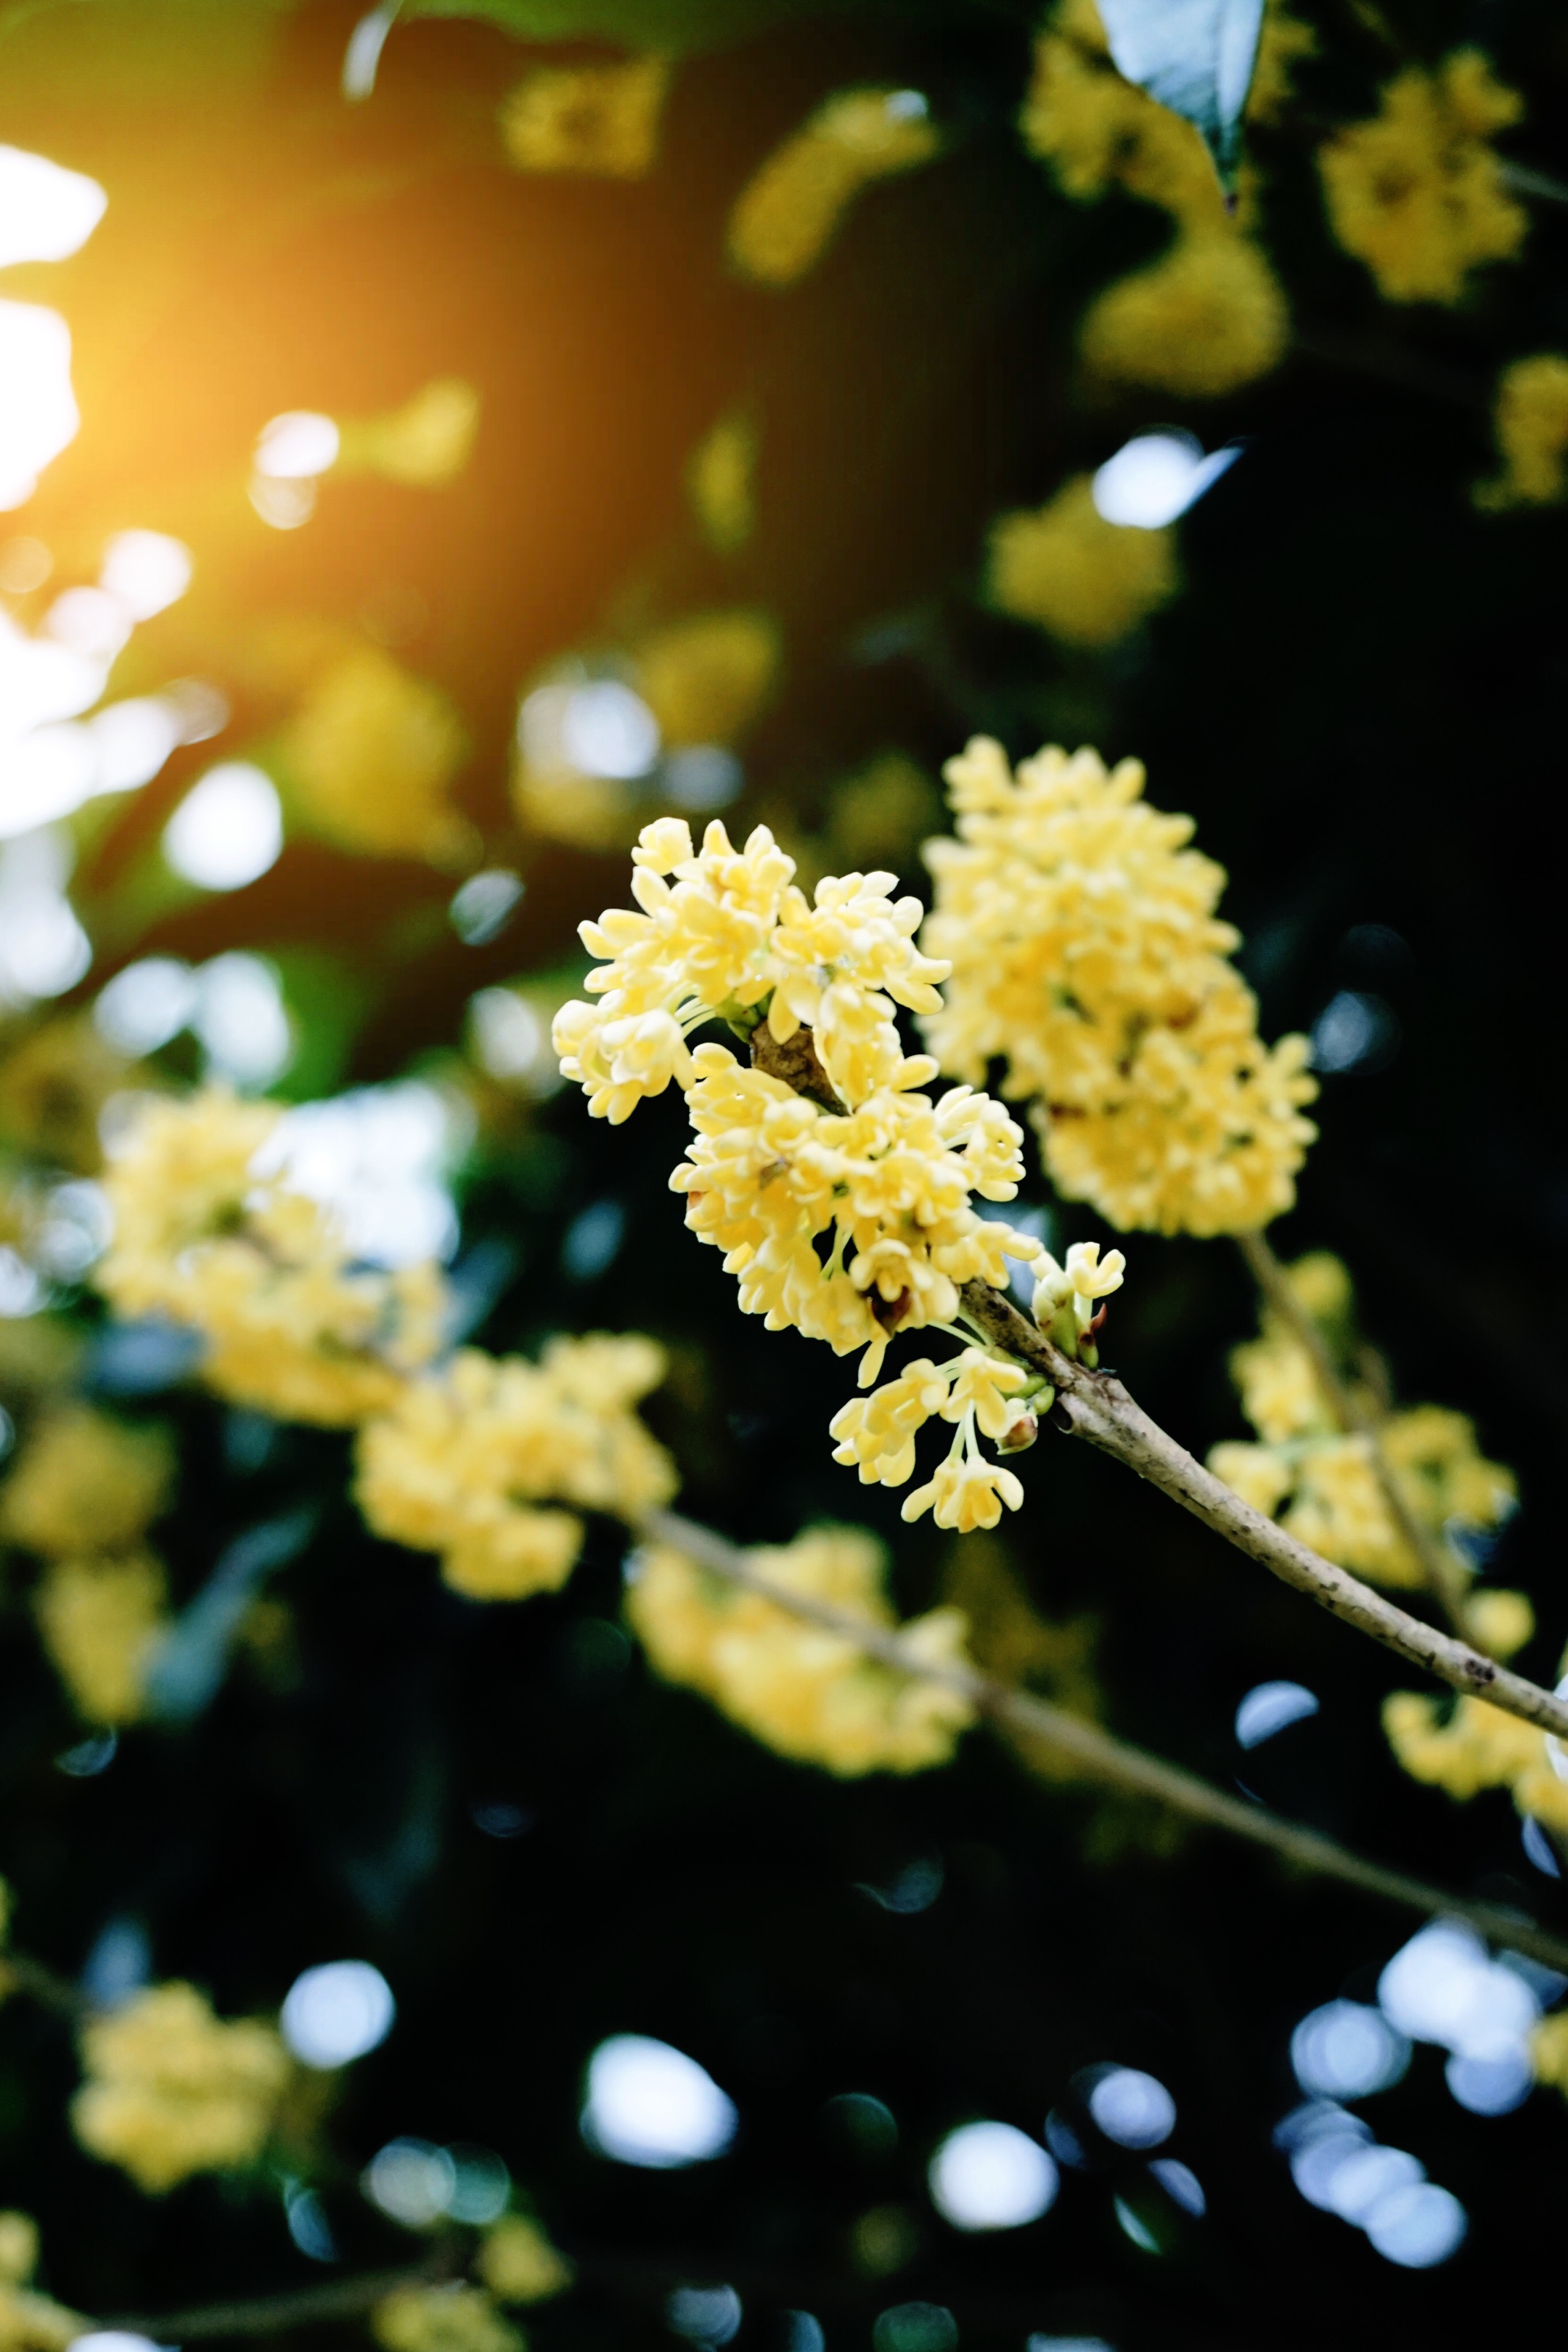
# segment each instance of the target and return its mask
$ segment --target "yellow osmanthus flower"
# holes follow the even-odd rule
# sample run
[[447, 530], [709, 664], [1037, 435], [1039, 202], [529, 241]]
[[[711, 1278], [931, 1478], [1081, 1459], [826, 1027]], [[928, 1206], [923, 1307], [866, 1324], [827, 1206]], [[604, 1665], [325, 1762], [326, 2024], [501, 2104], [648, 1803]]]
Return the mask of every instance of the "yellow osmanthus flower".
[[96, 1174], [102, 1162], [100, 1119], [109, 1097], [143, 1080], [144, 1076], [100, 1034], [89, 1011], [44, 1022], [0, 1056], [0, 1139], [14, 1144], [36, 1160], [86, 1174]]
[[425, 384], [399, 408], [384, 415], [344, 425], [336, 468], [340, 474], [363, 469], [405, 487], [433, 488], [447, 487], [463, 471], [472, 452], [479, 418], [480, 398], [478, 390], [464, 378], [442, 376]]
[[501, 132], [508, 158], [519, 171], [631, 179], [646, 176], [657, 161], [660, 119], [671, 73], [667, 58], [647, 55], [616, 65], [537, 66], [511, 92], [501, 110]]
[[1467, 1801], [1487, 1788], [1508, 1787], [1519, 1811], [1561, 1834], [1568, 1835], [1568, 1783], [1557, 1772], [1546, 1734], [1468, 1694], [1458, 1698], [1445, 1720], [1445, 1702], [1421, 1694], [1394, 1693], [1384, 1702], [1384, 1727], [1397, 1761], [1413, 1779], [1443, 1788], [1455, 1801]]
[[508, 2213], [486, 2229], [474, 2266], [483, 2285], [501, 2303], [529, 2305], [547, 2300], [571, 2286], [574, 2274], [573, 2263], [556, 2249], [540, 2225], [526, 2215]]
[[738, 852], [719, 822], [709, 824], [699, 854], [684, 820], [669, 817], [644, 828], [634, 854], [633, 890], [642, 912], [614, 909], [579, 928], [585, 947], [605, 961], [586, 980], [601, 1004], [569, 1002], [555, 1018], [554, 1039], [565, 1075], [582, 1084], [593, 1114], [620, 1124], [641, 1098], [662, 1093], [672, 1079], [694, 1083], [686, 1033], [721, 1014], [753, 1015], [766, 1002], [770, 1034], [784, 1045], [808, 1022], [827, 1075], [848, 1104], [899, 1082], [906, 1066], [894, 1024], [894, 1002], [919, 1012], [937, 1008], [933, 982], [944, 973], [912, 944], [922, 911], [916, 898], [889, 899], [897, 877], [885, 872], [824, 879], [811, 906], [793, 883], [794, 865], [765, 827], [756, 827]]
[[1163, 389], [1187, 398], [1221, 397], [1270, 373], [1283, 358], [1289, 337], [1289, 315], [1283, 289], [1260, 248], [1238, 233], [1182, 234], [1158, 260], [1110, 285], [1090, 306], [1079, 330], [1079, 354], [1090, 373], [1106, 381]]
[[370, 2317], [371, 2333], [384, 2352], [525, 2352], [525, 2337], [500, 2313], [491, 2295], [482, 2287], [454, 2281], [435, 2285], [401, 2287], [374, 2305]]
[[87, 1405], [70, 1403], [46, 1415], [33, 1427], [0, 1494], [0, 1535], [37, 1553], [54, 1558], [117, 1550], [132, 1546], [168, 1502], [174, 1469], [174, 1451], [167, 1433], [159, 1427], [132, 1427]]
[[1006, 513], [991, 527], [986, 597], [995, 609], [1038, 625], [1064, 644], [1098, 647], [1118, 642], [1173, 595], [1181, 583], [1173, 531], [1169, 528], [1149, 529], [1109, 523], [1094, 507], [1090, 476], [1079, 474], [1067, 480], [1040, 509]]
[[1210, 156], [1197, 128], [1123, 79], [1111, 62], [1102, 26], [1091, 0], [1064, 0], [1037, 39], [1031, 83], [1018, 122], [1025, 145], [1050, 167], [1064, 193], [1080, 202], [1096, 200], [1114, 187], [1160, 206], [1191, 227], [1225, 226], [1225, 199]]
[[89, 2021], [79, 2037], [87, 2079], [72, 2103], [72, 2123], [78, 2140], [90, 2154], [122, 2167], [146, 2193], [160, 2194], [193, 2173], [247, 2167], [260, 2156], [289, 2074], [289, 2061], [276, 2030], [260, 2021], [220, 2021], [202, 1995], [190, 1984], [175, 1980], [141, 1991], [119, 2009]]
[[460, 1349], [440, 1373], [405, 1384], [391, 1411], [366, 1423], [359, 1442], [356, 1496], [373, 1530], [412, 1548], [440, 1552], [444, 1580], [472, 1599], [507, 1601], [561, 1587], [576, 1560], [584, 1533], [577, 1510], [593, 1509], [635, 1518], [671, 1498], [676, 1484], [673, 1465], [631, 1409], [664, 1375], [663, 1351], [641, 1337], [593, 1336], [552, 1340], [539, 1365]]
[[346, 656], [316, 677], [281, 741], [281, 753], [311, 825], [330, 839], [359, 854], [409, 856], [443, 863], [461, 856], [472, 834], [467, 820], [452, 809], [445, 796], [467, 753], [466, 735], [457, 710], [440, 688], [408, 672], [383, 649], [367, 644]]
[[144, 1710], [146, 1666], [166, 1622], [166, 1580], [162, 1564], [152, 1553], [138, 1551], [121, 1556], [58, 1559], [50, 1563], [33, 1596], [33, 1606], [45, 1646], [83, 1720], [95, 1726], [118, 1726], [136, 1720]]
[[749, 541], [755, 524], [755, 478], [758, 441], [755, 425], [742, 414], [721, 418], [696, 448], [689, 464], [687, 478], [691, 502], [709, 544], [719, 553], [733, 553]]
[[818, 261], [857, 194], [868, 184], [918, 167], [937, 156], [942, 143], [924, 99], [918, 91], [874, 88], [843, 91], [831, 98], [765, 162], [743, 190], [731, 217], [728, 235], [730, 257], [741, 274], [761, 283], [783, 286], [799, 279]]
[[1540, 2021], [1532, 2031], [1530, 2042], [1531, 2061], [1538, 2082], [1553, 2085], [1568, 2096], [1568, 2011], [1560, 2011]]
[[928, 842], [924, 854], [937, 887], [921, 943], [952, 964], [943, 1005], [923, 1025], [942, 1068], [962, 1078], [978, 1079], [994, 1058], [1005, 1059], [1004, 1095], [1032, 1099], [1049, 1174], [1067, 1197], [1089, 1201], [1114, 1225], [1207, 1234], [1260, 1227], [1291, 1202], [1294, 1173], [1314, 1132], [1299, 1108], [1313, 1095], [1305, 1038], [1288, 1037], [1269, 1050], [1257, 1038], [1255, 1001], [1226, 959], [1237, 935], [1213, 916], [1225, 872], [1188, 846], [1192, 820], [1158, 812], [1142, 800], [1143, 768], [1128, 759], [1109, 772], [1096, 753], [1048, 748], [1012, 771], [999, 744], [978, 737], [945, 768], [959, 835]]
[[[1387, 1586], [1415, 1588], [1426, 1581], [1424, 1566], [1402, 1536], [1383, 1496], [1365, 1437], [1341, 1432], [1303, 1349], [1281, 1322], [1266, 1309], [1259, 1338], [1233, 1350], [1230, 1370], [1259, 1443], [1226, 1442], [1211, 1450], [1208, 1466], [1256, 1508], [1276, 1517], [1302, 1541], [1343, 1567]], [[1457, 1530], [1484, 1533], [1500, 1524], [1516, 1507], [1513, 1474], [1479, 1454], [1473, 1424], [1465, 1415], [1433, 1404], [1389, 1412], [1378, 1430], [1380, 1444], [1411, 1515], [1446, 1545], [1457, 1572], [1468, 1578], [1471, 1566], [1451, 1538]], [[1354, 1357], [1353, 1292], [1342, 1262], [1320, 1252], [1287, 1269], [1288, 1276], [1349, 1376]], [[1474, 1595], [1475, 1633], [1499, 1654], [1528, 1638], [1531, 1624], [1520, 1622], [1515, 1595]]]
[[31, 2216], [16, 2210], [0, 2211], [0, 2352], [66, 2352], [69, 2345], [91, 2329], [92, 2322], [70, 2311], [29, 2286], [38, 2256], [38, 2230]]
[[779, 667], [780, 644], [777, 625], [763, 613], [739, 610], [698, 614], [669, 624], [643, 641], [637, 653], [637, 685], [658, 720], [664, 741], [672, 747], [734, 741], [758, 713], [773, 687]]
[[[1079, 332], [1080, 355], [1091, 373], [1108, 380], [1159, 387], [1187, 397], [1216, 397], [1268, 373], [1281, 360], [1288, 341], [1289, 316], [1283, 291], [1264, 254], [1246, 233], [1251, 191], [1244, 175], [1241, 207], [1233, 216], [1197, 127], [1122, 79], [1112, 64], [1093, 0], [1065, 0], [1037, 41], [1033, 78], [1019, 124], [1026, 145], [1049, 165], [1064, 193], [1079, 202], [1096, 201], [1114, 187], [1166, 211], [1177, 224], [1177, 236], [1163, 257], [1107, 289], [1089, 308]], [[1311, 45], [1310, 32], [1280, 17], [1268, 50], [1268, 69], [1259, 88], [1259, 111], [1282, 102], [1288, 58]]]
[[[710, 1577], [675, 1549], [658, 1545], [643, 1557], [627, 1595], [627, 1616], [660, 1675], [707, 1695], [728, 1717], [780, 1753], [847, 1778], [879, 1769], [910, 1772], [946, 1761], [974, 1711], [960, 1695], [868, 1659], [847, 1638], [795, 1619], [763, 1597]], [[899, 1623], [884, 1593], [885, 1555], [881, 1545], [863, 1529], [826, 1527], [810, 1530], [787, 1547], [750, 1553], [755, 1570], [783, 1588], [831, 1604], [870, 1625], [891, 1630]], [[963, 1664], [963, 1618], [955, 1609], [939, 1609], [899, 1629], [911, 1656], [930, 1665]]]
[[[921, 1360], [882, 1393], [847, 1409], [832, 1425], [842, 1460], [859, 1463], [862, 1475], [900, 1484], [912, 1470], [911, 1433], [934, 1413], [958, 1424], [948, 1460], [906, 1505], [907, 1517], [932, 1507], [942, 1526], [987, 1526], [1023, 1499], [1017, 1477], [981, 1455], [982, 1432], [1014, 1452], [1032, 1443], [1037, 1423], [1026, 1402], [1045, 1386], [989, 1350], [963, 1311], [964, 1284], [1006, 1288], [1009, 1260], [1041, 1259], [1040, 1243], [976, 1212], [972, 1199], [1012, 1200], [1022, 1175], [1021, 1130], [996, 1101], [963, 1084], [933, 1099], [920, 1090], [937, 1072], [931, 1055], [904, 1056], [894, 1003], [941, 1017], [946, 965], [913, 947], [920, 902], [890, 899], [891, 873], [824, 877], [810, 906], [793, 882], [794, 864], [762, 826], [738, 854], [716, 824], [695, 857], [685, 823], [667, 818], [643, 830], [633, 886], [643, 911], [614, 910], [581, 928], [585, 945], [607, 960], [587, 980], [603, 1003], [568, 1003], [553, 1028], [563, 1072], [583, 1085], [592, 1112], [617, 1122], [675, 1079], [684, 1089], [695, 1138], [669, 1182], [688, 1198], [688, 1227], [723, 1253], [743, 1310], [827, 1342], [839, 1354], [864, 1349], [859, 1385], [875, 1380], [892, 1334], [938, 1327], [966, 1349], [941, 1370]], [[689, 1048], [687, 1033], [719, 1014], [751, 1042], [760, 1066], [747, 1066], [716, 1042]], [[1051, 1297], [1052, 1331], [1075, 1353], [1089, 1356], [1086, 1324], [1057, 1316], [1066, 1293]], [[1100, 1271], [1106, 1290], [1120, 1279], [1120, 1258]], [[1074, 1254], [1078, 1273], [1090, 1265], [1094, 1251]]]
[[1454, 51], [1434, 72], [1410, 67], [1384, 88], [1377, 116], [1342, 130], [1320, 150], [1319, 162], [1331, 227], [1341, 247], [1367, 265], [1382, 294], [1390, 301], [1458, 303], [1473, 268], [1516, 255], [1529, 228], [1528, 214], [1508, 194], [1501, 165], [1489, 142], [1491, 133], [1518, 121], [1523, 110], [1520, 96], [1494, 79], [1486, 58], [1475, 48]]
[[114, 1219], [113, 1244], [93, 1270], [93, 1281], [122, 1316], [164, 1316], [196, 1329], [208, 1341], [200, 1373], [207, 1385], [230, 1401], [286, 1419], [347, 1427], [394, 1402], [407, 1374], [429, 1360], [440, 1346], [447, 1292], [438, 1267], [425, 1263], [388, 1273], [353, 1271], [345, 1238], [327, 1208], [288, 1187], [285, 1175], [266, 1157], [282, 1112], [276, 1104], [244, 1102], [211, 1087], [184, 1101], [151, 1104], [120, 1140], [104, 1181]]
[[1542, 353], [1512, 362], [1499, 378], [1494, 412], [1495, 435], [1504, 466], [1500, 478], [1477, 487], [1477, 504], [1493, 510], [1522, 504], [1557, 504], [1568, 490], [1568, 357], [1556, 353]]

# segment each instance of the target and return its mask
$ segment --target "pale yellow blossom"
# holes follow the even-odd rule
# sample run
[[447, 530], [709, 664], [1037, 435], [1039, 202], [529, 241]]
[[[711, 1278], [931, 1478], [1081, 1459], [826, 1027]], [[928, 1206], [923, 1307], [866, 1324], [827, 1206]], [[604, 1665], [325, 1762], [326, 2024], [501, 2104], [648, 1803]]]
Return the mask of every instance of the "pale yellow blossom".
[[474, 2264], [483, 2285], [501, 2303], [530, 2305], [550, 2299], [572, 2285], [574, 2264], [555, 2248], [539, 2223], [523, 2214], [507, 2213], [486, 2229]]
[[456, 2280], [435, 2284], [401, 2286], [373, 2307], [369, 2330], [384, 2352], [525, 2352], [525, 2337], [500, 2313], [487, 2289]]
[[1319, 162], [1331, 227], [1341, 247], [1367, 265], [1383, 296], [1394, 302], [1428, 300], [1453, 305], [1463, 297], [1470, 271], [1483, 263], [1513, 257], [1525, 239], [1529, 216], [1509, 194], [1490, 134], [1517, 121], [1523, 109], [1518, 94], [1496, 81], [1479, 49], [1455, 51], [1434, 71], [1409, 67], [1384, 88], [1378, 115], [1339, 131], [1320, 152]]
[[669, 80], [669, 61], [658, 56], [646, 56], [613, 65], [541, 65], [530, 71], [507, 98], [500, 121], [508, 160], [520, 171], [632, 179], [646, 176], [657, 160], [660, 119]]
[[1283, 289], [1259, 247], [1239, 234], [1222, 232], [1211, 235], [1180, 235], [1162, 257], [1110, 285], [1090, 306], [1080, 327], [1079, 351], [1088, 371], [1107, 383], [1152, 387], [1187, 398], [1222, 397], [1269, 373], [1284, 357], [1289, 340], [1289, 314]]
[[[1275, 1517], [1304, 1544], [1357, 1574], [1394, 1587], [1417, 1588], [1427, 1580], [1424, 1564], [1405, 1538], [1388, 1507], [1366, 1435], [1342, 1431], [1305, 1349], [1272, 1310], [1265, 1310], [1259, 1337], [1232, 1350], [1229, 1368], [1259, 1444], [1226, 1443], [1211, 1451], [1208, 1466], [1255, 1507]], [[1445, 1547], [1458, 1578], [1472, 1573], [1456, 1534], [1483, 1534], [1500, 1526], [1515, 1508], [1516, 1485], [1510, 1470], [1481, 1456], [1471, 1421], [1450, 1409], [1426, 1404], [1382, 1413], [1377, 1398], [1358, 1385], [1353, 1292], [1344, 1265], [1328, 1253], [1315, 1253], [1284, 1270], [1301, 1304], [1315, 1319], [1352, 1394], [1378, 1418], [1378, 1444], [1410, 1516]], [[1516, 1597], [1497, 1594], [1474, 1597], [1504, 1604], [1495, 1630], [1516, 1647], [1529, 1633], [1518, 1631]]]
[[219, 2021], [202, 1995], [188, 1984], [174, 1980], [135, 1994], [122, 2007], [90, 2020], [80, 2034], [86, 2080], [71, 2105], [76, 2137], [89, 2153], [122, 2167], [146, 2193], [161, 2194], [192, 2173], [249, 2167], [261, 2154], [289, 2072], [288, 2055], [274, 2028], [258, 2021]]
[[1476, 503], [1494, 510], [1521, 504], [1559, 504], [1568, 490], [1568, 357], [1549, 352], [1516, 361], [1502, 371], [1495, 395], [1494, 429], [1504, 468], [1500, 478], [1477, 488]]
[[440, 1344], [447, 1294], [438, 1267], [424, 1263], [385, 1273], [353, 1269], [346, 1239], [328, 1209], [288, 1187], [284, 1173], [265, 1161], [281, 1111], [276, 1104], [241, 1102], [216, 1087], [182, 1102], [152, 1102], [119, 1142], [104, 1181], [114, 1220], [113, 1240], [91, 1276], [119, 1314], [167, 1317], [201, 1333], [207, 1345], [199, 1370], [205, 1384], [231, 1401], [288, 1419], [350, 1426], [394, 1401], [406, 1374], [428, 1360]]
[[663, 1377], [663, 1352], [644, 1338], [593, 1336], [552, 1340], [539, 1365], [464, 1349], [439, 1373], [406, 1383], [391, 1410], [367, 1422], [360, 1435], [355, 1493], [373, 1530], [408, 1547], [439, 1552], [445, 1581], [472, 1599], [506, 1601], [560, 1587], [570, 1573], [583, 1542], [582, 1509], [617, 1513], [634, 1522], [647, 1509], [668, 1501], [676, 1486], [673, 1466], [631, 1409]]
[[455, 707], [441, 688], [411, 673], [383, 649], [365, 644], [317, 676], [280, 742], [281, 757], [310, 824], [327, 838], [359, 855], [415, 857], [442, 864], [460, 856], [470, 837], [469, 823], [453, 809], [447, 795], [467, 753], [467, 736]]
[[743, 609], [695, 614], [668, 624], [641, 641], [635, 652], [637, 687], [657, 719], [664, 742], [672, 747], [708, 743], [729, 744], [738, 739], [762, 709], [776, 679], [782, 652], [778, 626], [763, 613]]
[[940, 152], [941, 141], [922, 97], [915, 91], [872, 88], [843, 91], [827, 100], [807, 122], [774, 151], [744, 188], [731, 216], [727, 238], [731, 259], [741, 274], [761, 283], [784, 286], [806, 274], [824, 252], [855, 197], [868, 184], [924, 164]]
[[987, 599], [996, 610], [1039, 625], [1066, 645], [1100, 646], [1119, 641], [1169, 600], [1180, 584], [1173, 531], [1168, 528], [1149, 530], [1110, 523], [1095, 509], [1089, 476], [1080, 474], [1067, 480], [1040, 509], [1006, 513], [992, 526], [986, 582]]
[[0, 1535], [46, 1557], [61, 1557], [122, 1550], [133, 1545], [169, 1502], [174, 1470], [174, 1450], [166, 1430], [155, 1425], [132, 1426], [90, 1406], [68, 1403], [49, 1412], [32, 1427], [0, 1492]]
[[[784, 1756], [818, 1764], [846, 1778], [880, 1769], [908, 1772], [947, 1761], [974, 1711], [963, 1696], [919, 1675], [904, 1675], [868, 1658], [847, 1638], [795, 1618], [763, 1597], [710, 1577], [678, 1551], [660, 1545], [644, 1557], [627, 1595], [627, 1616], [658, 1673], [703, 1693], [734, 1721]], [[900, 1627], [884, 1594], [885, 1554], [874, 1537], [855, 1528], [820, 1528], [780, 1549], [760, 1549], [749, 1554], [755, 1570], [784, 1589], [826, 1602], [877, 1628], [899, 1631], [913, 1659], [931, 1666], [963, 1664], [963, 1620], [956, 1610], [941, 1609]]]
[[1001, 1056], [1005, 1097], [1031, 1098], [1048, 1172], [1064, 1195], [1090, 1202], [1114, 1225], [1209, 1234], [1259, 1227], [1291, 1203], [1294, 1176], [1314, 1131], [1300, 1111], [1314, 1092], [1304, 1038], [1287, 1038], [1269, 1050], [1257, 1038], [1255, 1002], [1226, 959], [1238, 937], [1214, 916], [1224, 870], [1189, 847], [1192, 821], [1156, 811], [1142, 800], [1143, 769], [1129, 759], [1109, 772], [1095, 752], [1047, 749], [1013, 772], [999, 744], [979, 737], [946, 768], [958, 835], [925, 845], [937, 890], [921, 943], [952, 966], [942, 1011], [924, 1021], [926, 1037], [944, 1070], [976, 1080]]
[[58, 1559], [49, 1563], [33, 1596], [33, 1607], [44, 1644], [83, 1720], [96, 1726], [119, 1726], [138, 1719], [144, 1709], [146, 1670], [166, 1622], [166, 1580], [161, 1561], [141, 1549], [119, 1556]]

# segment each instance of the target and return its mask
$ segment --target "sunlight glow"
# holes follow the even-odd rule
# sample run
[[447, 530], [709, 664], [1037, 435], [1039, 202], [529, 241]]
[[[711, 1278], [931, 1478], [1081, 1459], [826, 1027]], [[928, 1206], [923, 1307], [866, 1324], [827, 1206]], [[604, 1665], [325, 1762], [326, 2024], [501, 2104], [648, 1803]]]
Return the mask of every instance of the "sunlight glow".
[[68, 445], [79, 429], [79, 415], [70, 383], [71, 339], [67, 323], [57, 312], [40, 306], [0, 299], [0, 509], [20, 507], [34, 493], [41, 468]]
[[582, 2137], [599, 2153], [624, 2163], [649, 2168], [672, 2169], [719, 2157], [731, 2145], [739, 2119], [733, 2105], [698, 2063], [668, 2043], [642, 2035], [622, 2034], [611, 2037], [596, 2048], [589, 2063], [587, 2097], [581, 2117]]
[[284, 845], [281, 808], [275, 786], [263, 770], [246, 762], [225, 762], [209, 771], [177, 808], [163, 833], [163, 854], [169, 866], [184, 879], [211, 891], [230, 891], [253, 883], [275, 864]]
[[18, 263], [64, 260], [78, 251], [103, 216], [109, 199], [98, 182], [39, 155], [7, 145], [0, 147], [0, 268]]

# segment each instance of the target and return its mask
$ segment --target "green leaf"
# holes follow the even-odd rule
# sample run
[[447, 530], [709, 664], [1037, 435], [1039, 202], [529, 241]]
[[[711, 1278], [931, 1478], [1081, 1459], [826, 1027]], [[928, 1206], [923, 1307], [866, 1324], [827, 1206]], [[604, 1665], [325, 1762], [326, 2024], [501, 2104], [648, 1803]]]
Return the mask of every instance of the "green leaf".
[[1254, 72], [1263, 13], [1263, 0], [1098, 0], [1114, 64], [1123, 77], [1198, 127], [1215, 157], [1221, 179], [1228, 182], [1237, 157], [1242, 115]]

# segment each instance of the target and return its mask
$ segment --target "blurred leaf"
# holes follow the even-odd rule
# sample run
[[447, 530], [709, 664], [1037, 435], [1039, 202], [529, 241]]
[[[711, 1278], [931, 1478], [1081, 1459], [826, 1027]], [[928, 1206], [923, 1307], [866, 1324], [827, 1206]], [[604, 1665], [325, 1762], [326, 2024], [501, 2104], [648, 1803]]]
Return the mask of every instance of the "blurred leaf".
[[1098, 0], [1113, 61], [1121, 74], [1167, 108], [1196, 124], [1215, 155], [1222, 178], [1228, 178], [1236, 158], [1240, 122], [1254, 72], [1263, 14], [1263, 0]]

